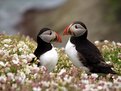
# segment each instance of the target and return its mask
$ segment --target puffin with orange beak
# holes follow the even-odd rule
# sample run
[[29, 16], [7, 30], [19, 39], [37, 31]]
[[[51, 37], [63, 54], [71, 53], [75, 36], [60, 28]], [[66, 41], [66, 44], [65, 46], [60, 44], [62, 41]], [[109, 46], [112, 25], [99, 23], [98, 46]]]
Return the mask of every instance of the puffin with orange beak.
[[113, 71], [111, 67], [112, 67], [112, 65], [106, 64], [106, 63], [103, 58], [100, 52], [96, 46], [87, 39], [88, 30], [84, 23], [80, 22], [81, 21], [77, 21], [70, 24], [70, 25], [66, 27], [63, 33], [65, 35], [71, 35], [71, 37], [68, 41], [65, 48], [65, 51], [68, 56], [72, 62], [75, 66], [79, 67], [84, 70], [88, 73], [102, 73], [106, 74], [111, 73], [111, 74], [115, 74], [117, 73]]
[[[58, 33], [55, 32], [48, 28], [43, 28], [43, 30], [42, 28], [37, 36], [37, 47], [35, 51], [34, 50], [34, 54], [37, 58], [38, 59], [40, 60], [38, 64], [36, 65], [41, 66], [45, 66], [47, 68], [48, 72], [51, 72], [54, 68], [56, 65], [58, 61], [58, 55], [54, 47], [51, 43], [52, 42], [60, 42], [58, 43], [62, 42], [61, 38]], [[32, 59], [31, 64], [34, 60], [34, 57], [33, 60]]]

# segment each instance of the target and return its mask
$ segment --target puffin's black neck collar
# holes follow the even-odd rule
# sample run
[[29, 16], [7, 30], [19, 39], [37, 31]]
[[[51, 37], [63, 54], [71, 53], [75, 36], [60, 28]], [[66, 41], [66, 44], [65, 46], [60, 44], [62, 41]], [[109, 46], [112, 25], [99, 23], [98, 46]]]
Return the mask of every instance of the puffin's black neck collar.
[[70, 39], [70, 41], [74, 44], [78, 44], [85, 40], [87, 40], [87, 31], [81, 36], [77, 36], [79, 37], [72, 36]]
[[37, 47], [34, 53], [37, 57], [41, 56], [43, 54], [48, 51], [52, 49], [52, 47], [51, 43], [48, 43], [44, 41], [40, 38], [38, 36], [37, 41]]

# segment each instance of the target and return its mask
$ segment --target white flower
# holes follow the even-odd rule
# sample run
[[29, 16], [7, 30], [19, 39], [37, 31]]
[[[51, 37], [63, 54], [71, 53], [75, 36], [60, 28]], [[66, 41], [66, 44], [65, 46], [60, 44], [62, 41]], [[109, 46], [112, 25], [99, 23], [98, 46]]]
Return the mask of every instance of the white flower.
[[17, 83], [23, 84], [24, 82], [22, 79], [22, 77], [18, 76], [15, 77]]
[[101, 81], [101, 79], [98, 83], [99, 88], [100, 86], [104, 89], [108, 88], [107, 87], [106, 82], [105, 81]]
[[65, 75], [64, 80], [65, 82], [70, 83], [72, 79], [72, 77], [67, 75]]
[[120, 83], [121, 81], [121, 76], [118, 76], [117, 79]]
[[45, 81], [41, 81], [42, 85], [46, 87], [49, 87], [50, 86], [50, 82], [48, 81], [49, 82]]
[[93, 42], [97, 45], [101, 42], [98, 41]]
[[110, 50], [108, 46], [107, 45], [103, 45], [102, 48], [102, 49], [106, 50]]
[[[50, 91], [50, 89], [48, 88], [44, 91]], [[55, 89], [55, 91], [56, 91], [56, 90]]]
[[82, 78], [87, 79], [88, 77], [88, 75], [84, 73], [83, 75], [82, 73]]
[[14, 54], [12, 60], [12, 61], [14, 64], [18, 64], [19, 63], [19, 59], [17, 54]]
[[97, 78], [98, 76], [98, 75], [94, 73], [92, 74], [91, 75], [92, 78]]
[[6, 81], [6, 76], [5, 75], [1, 75], [0, 77], [0, 81], [1, 83], [5, 83]]
[[67, 91], [69, 90], [65, 87], [60, 87], [61, 91]]
[[110, 61], [106, 61], [107, 64], [111, 64], [111, 62]]
[[95, 85], [93, 84], [86, 84], [85, 87], [86, 88], [81, 91], [96, 91], [96, 89], [94, 89]]
[[112, 43], [114, 46], [115, 48], [116, 44], [113, 40]]
[[51, 83], [50, 84], [57, 87], [58, 85], [55, 81], [51, 81]]
[[4, 55], [5, 53], [5, 51], [0, 49], [0, 55]]
[[14, 54], [12, 59], [17, 60], [18, 60], [18, 55], [16, 54]]
[[101, 86], [97, 86], [98, 91], [99, 90], [102, 90], [104, 88]]
[[13, 80], [14, 78], [14, 74], [12, 73], [7, 73], [8, 78], [9, 80]]
[[5, 39], [1, 42], [4, 43], [9, 43], [13, 40], [9, 39]]
[[32, 58], [34, 58], [36, 56], [32, 53], [31, 53], [28, 55]]
[[49, 74], [51, 78], [55, 77], [55, 73], [51, 72]]
[[104, 44], [105, 42], [106, 44], [110, 42], [108, 40], [104, 40]]
[[61, 69], [61, 71], [57, 74], [60, 75], [61, 75], [66, 72], [66, 69]]
[[24, 41], [19, 41], [19, 44], [18, 42], [17, 47], [20, 47], [18, 48], [23, 47], [23, 45], [25, 45]]
[[19, 58], [26, 59], [27, 55], [23, 54], [19, 56], [21, 57]]
[[20, 48], [18, 49], [20, 53], [21, 52], [23, 51], [23, 48]]
[[34, 79], [36, 79], [38, 75], [36, 72], [33, 76]]
[[15, 78], [18, 83], [23, 84], [25, 82], [26, 76], [23, 72], [18, 72], [17, 76]]
[[45, 66], [41, 66], [40, 69], [42, 72], [47, 72], [47, 68]]
[[27, 63], [28, 61], [25, 59], [22, 60], [23, 63]]
[[28, 65], [24, 68], [25, 74], [30, 74], [31, 72], [30, 67]]
[[33, 91], [41, 91], [41, 88], [39, 87], [33, 87]]
[[34, 54], [30, 54], [26, 56], [28, 61], [31, 61], [33, 57], [34, 59], [35, 55]]
[[63, 47], [60, 49], [63, 51], [66, 49]]
[[15, 89], [17, 88], [17, 84], [12, 84], [12, 87], [10, 88]]
[[4, 62], [0, 61], [0, 66], [6, 67], [4, 66], [6, 66]]
[[18, 64], [20, 62], [17, 60], [12, 60], [13, 64]]
[[119, 76], [115, 79], [113, 79], [115, 89], [116, 88], [121, 88], [121, 76]]
[[106, 82], [106, 85], [111, 88], [113, 85], [113, 83], [111, 82]]
[[101, 80], [97, 83], [100, 85], [104, 85], [105, 83], [106, 82]]
[[38, 73], [39, 69], [39, 66], [38, 68], [36, 65], [32, 67], [31, 65], [31, 68], [30, 68], [33, 74]]
[[10, 67], [5, 67], [5, 72], [9, 72], [10, 71]]
[[62, 80], [60, 76], [58, 76], [56, 77], [57, 81], [62, 82]]
[[11, 56], [9, 54], [10, 51], [4, 50], [4, 55], [2, 56], [7, 57]]
[[3, 61], [0, 61], [0, 66], [6, 67], [8, 64], [8, 62], [4, 63]]
[[15, 52], [17, 51], [17, 47], [15, 47], [12, 49], [14, 53]]
[[116, 44], [119, 46], [121, 46], [121, 43], [119, 42]]
[[19, 43], [17, 45], [18, 48], [22, 48], [22, 50], [27, 50], [29, 48], [28, 45], [26, 45], [24, 41], [19, 41]]
[[9, 45], [8, 44], [4, 44], [4, 47], [9, 47]]
[[25, 44], [23, 47], [24, 49], [28, 49], [29, 48], [28, 45]]
[[80, 81], [84, 84], [89, 84], [89, 80], [85, 80], [83, 79]]

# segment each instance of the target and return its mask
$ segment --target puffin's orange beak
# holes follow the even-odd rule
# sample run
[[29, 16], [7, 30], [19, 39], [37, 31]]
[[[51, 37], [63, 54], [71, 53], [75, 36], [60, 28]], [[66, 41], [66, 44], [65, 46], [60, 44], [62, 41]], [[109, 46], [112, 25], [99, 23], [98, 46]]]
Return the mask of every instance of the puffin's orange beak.
[[69, 26], [67, 26], [64, 30], [63, 35], [69, 35]]
[[56, 32], [56, 41], [60, 43], [62, 42], [61, 36]]
[[71, 32], [70, 28], [73, 24], [74, 23], [71, 24], [64, 29], [63, 35], [68, 35], [72, 34], [72, 30]]

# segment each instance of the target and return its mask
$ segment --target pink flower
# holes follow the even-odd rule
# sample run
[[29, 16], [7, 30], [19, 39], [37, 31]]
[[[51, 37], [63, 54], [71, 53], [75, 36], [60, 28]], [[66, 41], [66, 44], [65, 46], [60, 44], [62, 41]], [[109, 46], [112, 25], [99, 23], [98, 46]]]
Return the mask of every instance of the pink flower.
[[40, 91], [43, 90], [39, 87], [33, 87], [33, 91]]
[[61, 70], [58, 74], [59, 76], [64, 74], [65, 72], [66, 74], [66, 69], [61, 69]]
[[6, 81], [6, 76], [5, 75], [1, 75], [0, 77], [0, 81], [1, 83], [5, 83]]
[[14, 74], [12, 73], [7, 73], [8, 80], [13, 80], [14, 78]]
[[92, 76], [91, 77], [95, 79], [99, 76], [98, 75], [94, 73], [90, 75]]
[[39, 67], [35, 66], [31, 68], [32, 73], [34, 74], [39, 72]]

